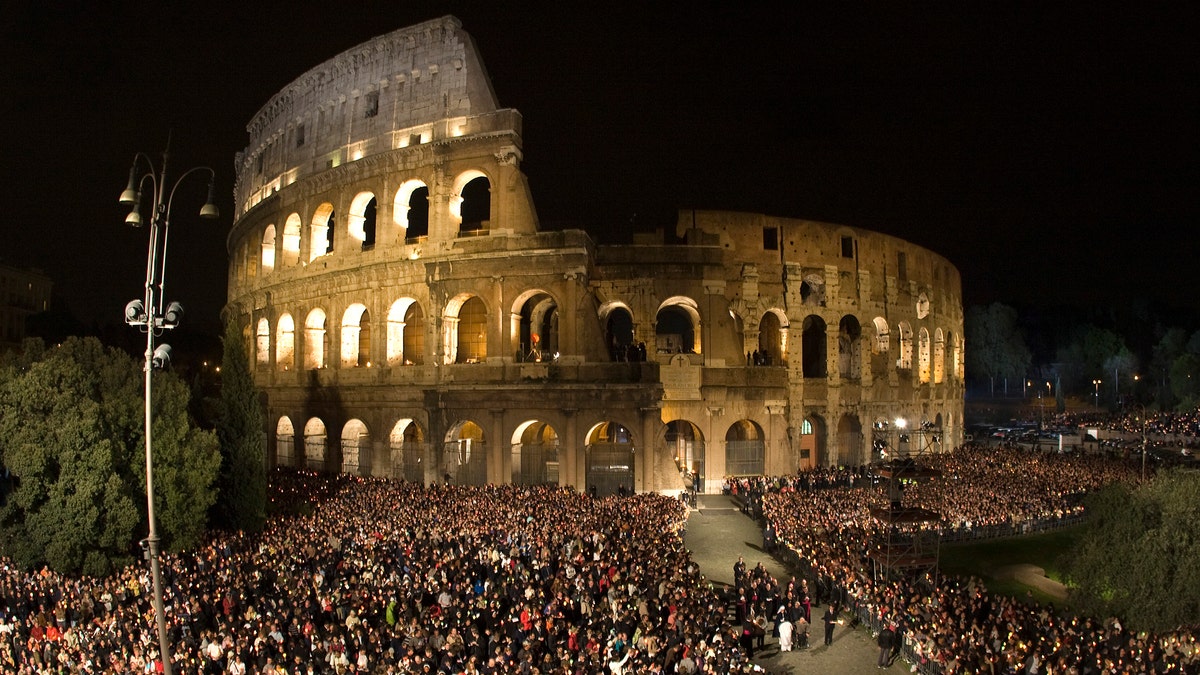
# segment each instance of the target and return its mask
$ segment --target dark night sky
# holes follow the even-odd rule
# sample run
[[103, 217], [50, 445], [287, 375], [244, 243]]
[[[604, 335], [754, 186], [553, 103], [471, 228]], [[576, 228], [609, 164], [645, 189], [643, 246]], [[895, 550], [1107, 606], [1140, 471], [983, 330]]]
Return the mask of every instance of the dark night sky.
[[965, 303], [1103, 305], [1135, 297], [1190, 307], [1200, 306], [1195, 289], [1198, 85], [1197, 15], [1187, 4], [1003, 3], [822, 3], [819, 8], [780, 10], [709, 10], [703, 2], [648, 10], [645, 3], [539, 11], [522, 3], [325, 2], [253, 3], [46, 3], [17, 0], [0, 7], [0, 82], [8, 89], [0, 107], [7, 237], [0, 259], [47, 270], [74, 313], [87, 321], [119, 321], [124, 302], [142, 293], [146, 232], [127, 229], [117, 200], [135, 150], [159, 154], [173, 129], [172, 168], [209, 164], [217, 170], [224, 217], [214, 225], [191, 216], [204, 200], [202, 180], [174, 208], [166, 291], [201, 322], [215, 322], [225, 291], [225, 238], [232, 221], [233, 156], [247, 143], [245, 124], [272, 95], [304, 71], [375, 35], [452, 13], [475, 39], [502, 106], [519, 109], [525, 118], [525, 168], [544, 227], [583, 226], [601, 241], [615, 241], [632, 220], [640, 229], [671, 228], [678, 208], [727, 209], [835, 222], [894, 234], [946, 255], [962, 271]]

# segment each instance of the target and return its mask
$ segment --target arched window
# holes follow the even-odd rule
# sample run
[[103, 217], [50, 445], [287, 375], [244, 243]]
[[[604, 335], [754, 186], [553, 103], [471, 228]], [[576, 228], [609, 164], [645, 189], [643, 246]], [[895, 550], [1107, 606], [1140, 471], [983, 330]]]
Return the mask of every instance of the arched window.
[[261, 255], [261, 263], [264, 275], [268, 274], [274, 270], [276, 257], [276, 250], [275, 246], [276, 232], [274, 224], [266, 226], [262, 242]]
[[255, 351], [255, 362], [259, 365], [268, 365], [270, 357], [270, 328], [268, 320], [264, 317], [259, 319], [256, 330]]
[[912, 330], [907, 322], [899, 322], [898, 327], [900, 352], [897, 367], [902, 370], [911, 370], [912, 366], [913, 352], [913, 339]]
[[930, 336], [928, 330], [922, 326], [919, 331], [919, 369], [918, 367], [919, 380], [922, 384], [930, 382], [931, 360], [931, 349]]
[[376, 198], [371, 192], [362, 192], [355, 196], [351, 203], [348, 219], [348, 231], [350, 239], [359, 244], [362, 250], [369, 250], [374, 247], [376, 231]]
[[294, 213], [290, 215], [285, 223], [282, 242], [282, 258], [281, 262], [284, 267], [291, 267], [296, 265], [299, 261], [301, 237], [301, 220], [299, 214]]
[[277, 323], [276, 354], [276, 367], [286, 371], [294, 368], [295, 332], [294, 321], [290, 314], [285, 313], [280, 316]]
[[334, 210], [332, 204], [324, 203], [318, 207], [310, 224], [310, 236], [309, 241], [310, 245], [309, 258], [310, 262], [323, 255], [332, 252], [334, 240]]
[[316, 308], [311, 311], [305, 321], [305, 369], [317, 369], [325, 367], [326, 315], [322, 309]]
[[938, 328], [935, 332], [934, 337], [933, 366], [933, 378], [935, 383], [941, 383], [944, 381], [945, 359], [945, 347], [942, 329]]
[[364, 367], [370, 365], [370, 316], [365, 306], [358, 303], [349, 306], [342, 317], [341, 338], [341, 367]]

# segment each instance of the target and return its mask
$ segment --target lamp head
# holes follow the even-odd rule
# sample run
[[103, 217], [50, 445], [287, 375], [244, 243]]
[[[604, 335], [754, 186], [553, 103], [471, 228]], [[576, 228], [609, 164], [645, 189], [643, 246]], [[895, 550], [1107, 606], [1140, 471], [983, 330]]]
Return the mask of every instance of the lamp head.
[[219, 217], [219, 210], [215, 203], [215, 183], [210, 180], [207, 199], [199, 214], [201, 218], [208, 219], [215, 219]]
[[[132, 204], [132, 209], [125, 219], [126, 224], [135, 227], [140, 227], [144, 224], [140, 212], [142, 196], [140, 191], [136, 191], [132, 199], [129, 203]], [[124, 204], [124, 195], [122, 201]]]
[[153, 353], [151, 364], [153, 368], [160, 369], [164, 369], [170, 365], [171, 347], [167, 344], [160, 344]]
[[136, 187], [136, 164], [131, 168], [127, 186], [121, 194], [119, 198], [119, 203], [126, 205], [132, 205], [140, 201], [140, 196]]
[[143, 302], [139, 299], [135, 299], [126, 304], [125, 311], [125, 320], [128, 325], [145, 325], [148, 319]]
[[162, 323], [163, 327], [168, 329], [177, 327], [181, 323], [184, 313], [183, 306], [178, 301], [172, 301], [167, 307], [162, 318]]

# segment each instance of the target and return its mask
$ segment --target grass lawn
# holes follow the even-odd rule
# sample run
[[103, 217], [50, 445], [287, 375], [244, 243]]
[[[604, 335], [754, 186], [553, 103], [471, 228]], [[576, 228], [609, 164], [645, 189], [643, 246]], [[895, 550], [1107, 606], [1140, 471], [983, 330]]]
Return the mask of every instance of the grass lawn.
[[1028, 586], [1012, 579], [998, 580], [993, 577], [994, 571], [1008, 565], [1027, 563], [1043, 568], [1047, 577], [1062, 582], [1063, 578], [1058, 558], [1071, 549], [1082, 532], [1082, 525], [1047, 533], [969, 543], [946, 544], [940, 548], [939, 569], [944, 575], [973, 576], [982, 578], [991, 592], [1016, 597], [1023, 597], [1030, 591], [1039, 602], [1049, 603], [1055, 600]]

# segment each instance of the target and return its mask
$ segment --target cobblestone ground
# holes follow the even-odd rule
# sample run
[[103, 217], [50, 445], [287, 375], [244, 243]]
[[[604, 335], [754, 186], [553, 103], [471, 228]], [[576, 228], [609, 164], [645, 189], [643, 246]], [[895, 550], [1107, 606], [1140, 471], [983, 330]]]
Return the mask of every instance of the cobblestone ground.
[[[698, 508], [692, 510], [688, 521], [685, 542], [707, 579], [718, 585], [728, 585], [733, 583], [733, 568], [739, 556], [744, 556], [748, 569], [761, 562], [771, 574], [785, 584], [793, 573], [762, 548], [762, 534], [756, 523], [740, 511], [732, 499], [723, 495], [699, 495]], [[811, 644], [807, 650], [780, 652], [775, 638], [767, 636], [765, 649], [756, 651], [754, 661], [772, 674], [817, 673], [824, 675], [856, 675], [869, 672], [908, 673], [910, 665], [900, 659], [885, 671], [876, 668], [878, 649], [871, 634], [865, 627], [852, 628], [841, 624], [835, 631], [832, 646], [823, 645], [823, 626], [819, 618], [826, 608], [813, 605], [812, 615], [816, 621], [811, 633]], [[846, 624], [851, 618], [846, 614]]]

